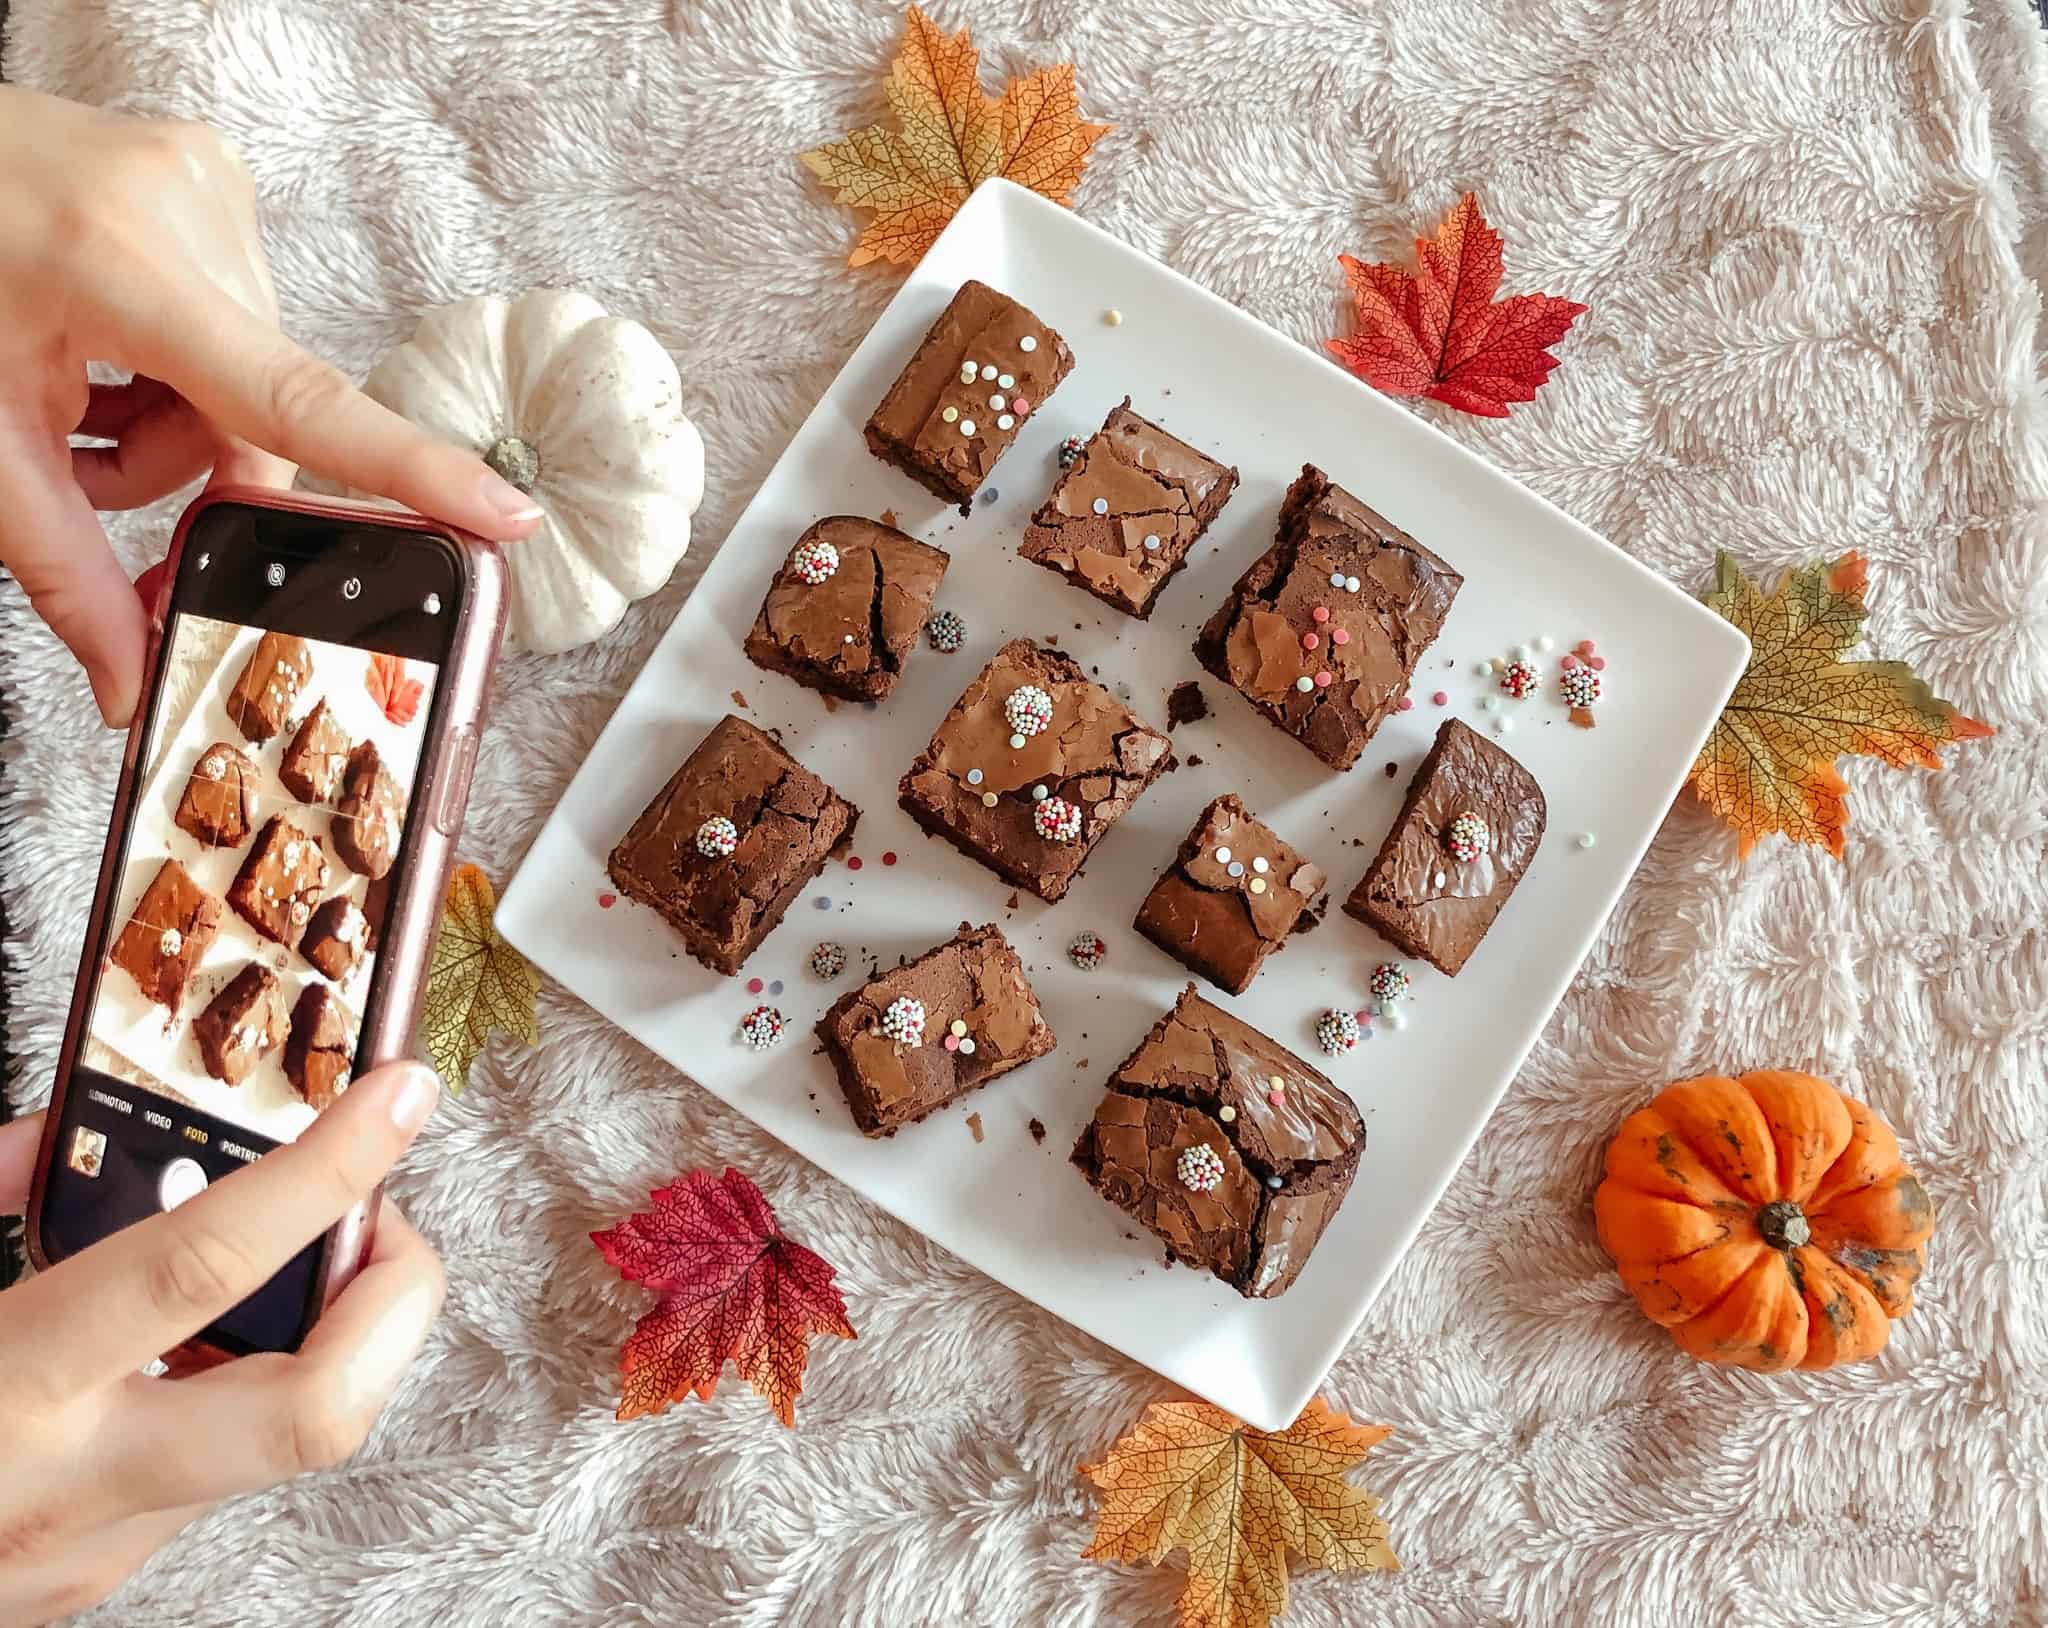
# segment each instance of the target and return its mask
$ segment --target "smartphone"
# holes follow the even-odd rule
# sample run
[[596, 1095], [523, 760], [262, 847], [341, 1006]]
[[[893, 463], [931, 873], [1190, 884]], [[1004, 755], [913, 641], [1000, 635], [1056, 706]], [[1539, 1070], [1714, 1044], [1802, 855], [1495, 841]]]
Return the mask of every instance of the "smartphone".
[[[181, 517], [155, 607], [145, 695], [130, 734], [31, 1195], [27, 1229], [31, 1259], [44, 1268], [139, 1220], [184, 1202], [213, 1181], [295, 1137], [365, 1069], [412, 1053], [417, 1003], [467, 794], [505, 610], [504, 561], [495, 546], [401, 511], [268, 490], [224, 488], [206, 494]], [[376, 1210], [373, 1198], [300, 1253], [262, 1289], [196, 1337], [201, 1359], [295, 1349], [367, 1255]]]

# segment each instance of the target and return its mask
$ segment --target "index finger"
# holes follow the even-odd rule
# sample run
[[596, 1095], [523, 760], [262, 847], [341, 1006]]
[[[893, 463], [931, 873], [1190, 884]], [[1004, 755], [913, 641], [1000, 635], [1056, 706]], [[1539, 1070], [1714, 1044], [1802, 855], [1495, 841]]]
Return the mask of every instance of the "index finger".
[[30, 1370], [17, 1376], [39, 1395], [60, 1399], [120, 1378], [195, 1334], [253, 1293], [295, 1255], [372, 1192], [431, 1111], [439, 1091], [434, 1072], [414, 1062], [377, 1069], [357, 1080], [300, 1138], [217, 1182], [174, 1210], [131, 1225], [19, 1286], [8, 1309]]

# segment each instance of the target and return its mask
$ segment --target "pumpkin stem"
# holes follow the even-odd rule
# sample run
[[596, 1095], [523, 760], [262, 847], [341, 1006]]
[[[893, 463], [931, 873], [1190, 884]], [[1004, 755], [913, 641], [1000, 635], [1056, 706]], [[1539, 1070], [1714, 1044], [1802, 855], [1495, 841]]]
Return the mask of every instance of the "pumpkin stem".
[[496, 440], [483, 455], [483, 461], [495, 472], [522, 492], [530, 494], [539, 477], [540, 469], [538, 454], [533, 447], [516, 436], [506, 435]]
[[1756, 1225], [1765, 1242], [1772, 1247], [1783, 1250], [1807, 1245], [1812, 1237], [1809, 1222], [1797, 1204], [1789, 1201], [1775, 1201], [1762, 1207], [1756, 1215]]

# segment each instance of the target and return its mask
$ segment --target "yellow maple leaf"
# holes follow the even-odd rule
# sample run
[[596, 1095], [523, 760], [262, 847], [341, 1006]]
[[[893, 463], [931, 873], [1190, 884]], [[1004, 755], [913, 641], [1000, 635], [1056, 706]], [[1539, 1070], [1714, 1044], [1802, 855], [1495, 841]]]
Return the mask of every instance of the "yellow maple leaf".
[[450, 875], [441, 923], [422, 997], [420, 1035], [429, 1058], [451, 1090], [460, 1091], [467, 1084], [471, 1066], [494, 1028], [530, 1046], [538, 1040], [536, 1013], [537, 977], [525, 959], [499, 936], [494, 926], [495, 892], [487, 876], [475, 865], [463, 864]]
[[1071, 64], [1045, 68], [1009, 82], [1000, 101], [989, 99], [978, 84], [978, 53], [966, 28], [950, 38], [914, 4], [887, 83], [887, 101], [899, 129], [871, 126], [801, 155], [801, 160], [845, 205], [874, 211], [849, 259], [854, 267], [878, 260], [910, 265], [920, 258], [980, 181], [1000, 175], [1064, 205], [1080, 178], [1092, 145], [1114, 127], [1081, 120]]
[[1893, 766], [1941, 769], [1940, 744], [1991, 736], [1995, 731], [1940, 698], [1904, 662], [1841, 660], [1861, 639], [1866, 618], [1867, 563], [1858, 552], [1788, 572], [1769, 595], [1748, 580], [1724, 551], [1703, 602], [1750, 637], [1751, 660], [1690, 773], [1699, 799], [1736, 829], [1744, 858], [1760, 836], [1776, 831], [1842, 856], [1848, 788], [1835, 766], [1841, 754], [1872, 756]]
[[1356, 1424], [1317, 1398], [1285, 1432], [1261, 1433], [1214, 1406], [1198, 1402], [1153, 1404], [1099, 1464], [1080, 1468], [1105, 1494], [1093, 1541], [1082, 1557], [1156, 1563], [1175, 1547], [1188, 1551], [1188, 1581], [1177, 1610], [1182, 1628], [1263, 1628], [1286, 1609], [1288, 1551], [1298, 1553], [1311, 1565], [1331, 1570], [1398, 1569], [1376, 1499], [1343, 1478], [1390, 1431], [1386, 1426]]

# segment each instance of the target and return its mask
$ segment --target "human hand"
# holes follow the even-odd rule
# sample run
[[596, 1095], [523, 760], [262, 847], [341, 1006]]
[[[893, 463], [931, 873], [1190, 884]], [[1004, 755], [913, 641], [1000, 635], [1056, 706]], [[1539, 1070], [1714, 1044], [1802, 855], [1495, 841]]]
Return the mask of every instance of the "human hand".
[[[98, 1603], [212, 1502], [340, 1462], [354, 1451], [423, 1342], [444, 1294], [441, 1267], [429, 1247], [388, 1202], [381, 1207], [370, 1262], [329, 1307], [298, 1353], [250, 1355], [182, 1378], [147, 1378], [137, 1370], [235, 1306], [374, 1188], [432, 1111], [440, 1087], [431, 1069], [405, 1062], [365, 1073], [303, 1135], [169, 1211], [131, 1226], [0, 1295], [0, 1437], [5, 1439], [6, 1474], [0, 1476], [0, 1628], [41, 1623]], [[23, 1210], [41, 1126], [39, 1116], [0, 1128], [0, 1215]]]
[[[149, 504], [212, 466], [215, 482], [289, 485], [293, 463], [495, 540], [528, 534], [542, 511], [470, 453], [444, 443], [359, 393], [341, 373], [284, 338], [257, 226], [253, 182], [232, 147], [204, 125], [137, 120], [0, 85], [0, 381], [0, 561], [19, 579], [37, 610], [84, 665], [106, 722], [125, 727], [138, 703], [147, 636], [146, 615], [109, 549], [94, 511]], [[85, 365], [96, 360], [135, 374], [127, 385], [89, 385]], [[71, 434], [116, 441], [112, 448], [72, 448]]]

